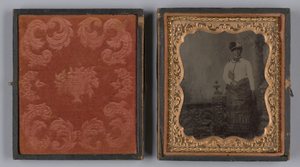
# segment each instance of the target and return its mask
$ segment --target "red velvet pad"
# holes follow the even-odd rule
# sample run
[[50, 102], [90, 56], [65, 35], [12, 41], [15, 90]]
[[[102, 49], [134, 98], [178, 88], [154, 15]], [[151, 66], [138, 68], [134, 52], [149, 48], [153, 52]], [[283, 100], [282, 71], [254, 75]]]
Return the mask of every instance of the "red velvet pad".
[[133, 154], [137, 153], [136, 113], [136, 15], [20, 15], [19, 20], [19, 116], [20, 154]]

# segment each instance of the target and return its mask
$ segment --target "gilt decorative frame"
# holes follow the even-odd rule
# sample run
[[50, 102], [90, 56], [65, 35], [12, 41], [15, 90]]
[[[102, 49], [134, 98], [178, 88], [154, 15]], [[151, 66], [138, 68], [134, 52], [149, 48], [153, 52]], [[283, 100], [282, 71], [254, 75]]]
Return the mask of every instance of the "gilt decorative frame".
[[[198, 8], [188, 8], [166, 9], [158, 9], [158, 159], [165, 160], [247, 160], [251, 161], [264, 160], [287, 160], [289, 156], [290, 124], [290, 73], [289, 69], [290, 63], [290, 18], [289, 9], [220, 9]], [[180, 47], [188, 34], [193, 34], [197, 31], [202, 31], [212, 34], [219, 34], [224, 31], [230, 34], [236, 34], [247, 31], [251, 31], [264, 36], [265, 42], [269, 47], [269, 52], [264, 71], [264, 75], [268, 85], [264, 94], [264, 99], [268, 114], [269, 120], [268, 124], [264, 129], [264, 133], [250, 140], [235, 136], [230, 136], [225, 138], [221, 138], [217, 136], [211, 136], [201, 139], [197, 139], [193, 136], [189, 136], [185, 134], [184, 129], [179, 123], [180, 114], [183, 108], [184, 94], [183, 90], [180, 85], [184, 76], [184, 69], [181, 56]]]
[[[11, 84], [13, 88], [13, 159], [44, 160], [110, 160], [119, 159], [142, 160], [144, 155], [144, 123], [143, 118], [144, 92], [144, 9], [15, 9], [13, 20], [13, 80]], [[51, 84], [59, 89], [64, 88], [64, 94], [74, 98], [69, 103], [76, 107], [83, 101], [83, 95], [90, 99], [100, 94], [94, 90], [103, 82], [96, 78], [97, 73], [95, 69], [101, 70], [98, 65], [100, 61], [108, 68], [112, 68], [111, 73], [116, 77], [115, 82], [106, 84], [111, 91], [109, 98], [116, 101], [106, 102], [107, 106], [99, 107], [99, 113], [103, 113], [103, 118], [96, 117], [80, 124], [81, 129], [73, 129], [73, 124], [69, 122], [68, 117], [62, 117], [51, 115], [52, 111], [46, 102], [41, 103], [42, 96], [35, 91], [30, 90], [35, 86], [38, 90], [48, 84], [38, 78], [38, 69], [45, 69], [49, 71], [47, 65], [50, 61], [52, 54], [56, 54], [63, 48], [67, 47], [74, 36], [79, 40], [84, 49], [93, 51], [102, 46], [104, 39], [109, 46], [117, 44], [111, 48], [100, 52], [98, 64], [86, 67], [80, 63], [74, 68], [70, 67], [65, 74], [65, 70], [55, 73], [56, 81], [49, 81], [49, 85]], [[118, 123], [133, 129], [124, 136], [125, 132], [118, 132], [119, 138], [126, 137], [133, 138], [132, 149], [130, 153], [118, 149], [118, 144], [126, 144], [109, 132], [105, 132], [105, 127], [114, 126], [112, 130], [118, 130]], [[41, 17], [30, 22], [25, 30], [20, 30], [19, 23], [19, 17]], [[85, 83], [78, 84], [83, 89], [74, 94], [75, 89], [69, 87], [75, 81], [74, 77], [88, 80], [90, 86]], [[132, 72], [128, 72], [123, 66], [117, 68], [116, 64], [125, 64], [128, 57], [133, 55], [134, 63], [130, 65]], [[103, 146], [103, 142], [107, 142], [114, 151], [106, 150], [102, 153], [98, 150]], [[67, 20], [78, 17], [81, 24], [75, 20], [77, 33], [71, 28], [72, 24]], [[124, 30], [127, 23], [126, 17], [131, 16], [131, 22], [137, 23], [126, 27], [135, 27], [131, 30]], [[52, 31], [50, 37], [46, 34], [42, 39], [40, 34], [60, 26], [56, 33]], [[44, 50], [41, 55], [35, 55], [46, 43], [50, 50]], [[37, 132], [42, 133], [41, 130], [50, 131], [46, 135], [34, 138]], [[25, 74], [20, 70], [21, 66], [28, 67], [29, 71]], [[132, 94], [132, 100], [128, 104], [124, 98]], [[100, 36], [96, 33], [95, 27], [100, 31], [107, 31]], [[73, 150], [75, 145], [88, 151]], [[103, 138], [91, 139], [102, 134], [106, 134]], [[105, 125], [104, 119], [110, 119], [111, 123]], [[125, 105], [136, 106], [126, 110]], [[114, 34], [108, 41], [108, 33]], [[118, 20], [118, 16], [125, 17], [122, 21]], [[118, 115], [123, 118], [113, 120]], [[53, 132], [58, 134], [55, 136], [51, 136]], [[28, 105], [20, 111], [22, 106]], [[106, 21], [105, 16], [111, 20]], [[102, 22], [103, 16], [106, 23]], [[81, 57], [81, 62], [86, 61]], [[57, 108], [58, 114], [61, 108]], [[119, 131], [125, 130], [119, 127]], [[128, 31], [134, 32], [129, 35]], [[65, 82], [67, 87], [63, 88]], [[94, 26], [92, 31], [90, 26]], [[83, 88], [83, 84], [88, 85]], [[109, 28], [113, 31], [108, 32]], [[26, 84], [30, 86], [25, 88]], [[135, 40], [134, 44], [130, 43]], [[32, 129], [25, 128], [27, 126]]]

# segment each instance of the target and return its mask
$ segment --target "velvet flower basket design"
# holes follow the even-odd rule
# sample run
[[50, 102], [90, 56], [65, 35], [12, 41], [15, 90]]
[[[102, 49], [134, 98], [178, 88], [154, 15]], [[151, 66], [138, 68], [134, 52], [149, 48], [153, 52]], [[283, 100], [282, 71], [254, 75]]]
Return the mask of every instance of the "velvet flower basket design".
[[82, 68], [75, 68], [74, 72], [72, 68], [71, 67], [69, 72], [67, 74], [64, 69], [64, 71], [57, 75], [56, 74], [56, 79], [55, 83], [58, 88], [59, 93], [60, 92], [64, 92], [73, 95], [75, 99], [74, 98], [73, 102], [82, 102], [79, 97], [86, 94], [91, 98], [93, 94], [94, 93], [93, 88], [98, 88], [99, 86], [98, 78], [95, 77], [96, 73], [93, 69], [95, 68], [93, 67], [89, 68], [80, 67]]
[[25, 154], [123, 154], [133, 154], [137, 153], [136, 140], [136, 73], [136, 15], [80, 15], [70, 16], [66, 15], [56, 16], [43, 16], [25, 15], [19, 17], [20, 41], [20, 67], [19, 71], [20, 75], [20, 110], [20, 153]]

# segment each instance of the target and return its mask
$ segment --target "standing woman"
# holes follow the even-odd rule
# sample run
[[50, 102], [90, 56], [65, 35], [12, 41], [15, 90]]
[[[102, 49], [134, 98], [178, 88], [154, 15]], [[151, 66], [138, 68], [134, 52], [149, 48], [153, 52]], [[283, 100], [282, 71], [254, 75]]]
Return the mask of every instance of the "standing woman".
[[245, 59], [241, 56], [243, 48], [241, 44], [237, 42], [230, 42], [229, 47], [232, 53], [232, 58], [225, 66], [223, 74], [223, 79], [227, 85], [226, 86], [226, 105], [227, 121], [228, 125], [227, 130], [227, 136], [237, 136], [245, 138], [253, 138], [255, 133], [254, 127], [251, 120], [251, 115], [254, 111], [256, 107], [254, 89], [255, 91], [254, 81], [251, 63]]

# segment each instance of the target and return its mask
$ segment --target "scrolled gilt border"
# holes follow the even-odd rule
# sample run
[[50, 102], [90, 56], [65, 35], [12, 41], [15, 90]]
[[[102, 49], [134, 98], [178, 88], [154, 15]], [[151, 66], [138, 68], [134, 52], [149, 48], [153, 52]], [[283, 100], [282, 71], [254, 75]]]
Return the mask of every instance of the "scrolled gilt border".
[[[280, 19], [276, 17], [244, 18], [219, 18], [197, 17], [175, 16], [167, 17], [168, 55], [168, 87], [167, 144], [167, 152], [218, 152], [237, 153], [244, 152], [248, 153], [252, 152], [261, 153], [275, 153], [281, 151], [280, 142], [280, 56], [280, 33], [279, 29]], [[199, 30], [210, 33], [217, 34], [225, 31], [232, 34], [240, 33], [244, 31], [252, 31], [257, 34], [262, 34], [265, 38], [265, 42], [269, 47], [269, 54], [264, 73], [265, 78], [269, 86], [266, 90], [264, 97], [269, 117], [269, 124], [265, 127], [263, 136], [256, 136], [253, 140], [249, 140], [234, 136], [223, 139], [216, 136], [212, 136], [204, 139], [198, 140], [191, 136], [186, 136], [183, 131], [183, 127], [179, 125], [179, 117], [183, 102], [184, 96], [183, 91], [180, 85], [184, 75], [184, 70], [179, 51], [180, 46], [184, 41], [184, 37], [188, 34], [192, 34]]]

